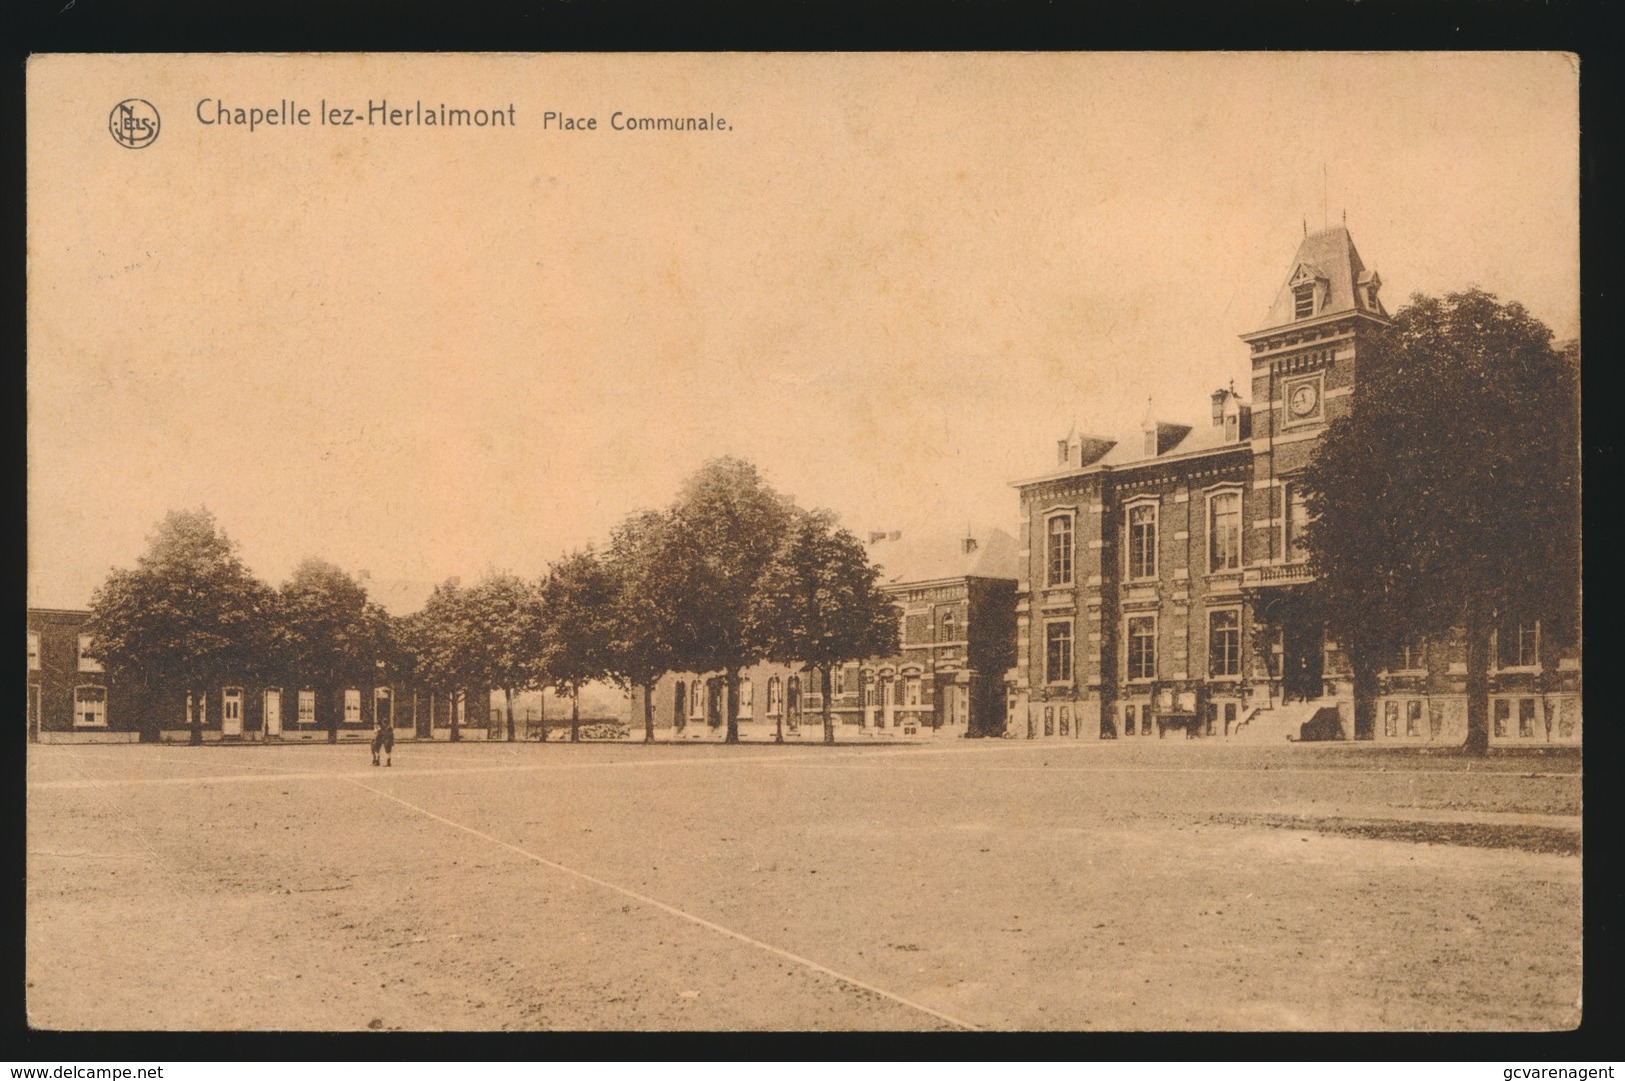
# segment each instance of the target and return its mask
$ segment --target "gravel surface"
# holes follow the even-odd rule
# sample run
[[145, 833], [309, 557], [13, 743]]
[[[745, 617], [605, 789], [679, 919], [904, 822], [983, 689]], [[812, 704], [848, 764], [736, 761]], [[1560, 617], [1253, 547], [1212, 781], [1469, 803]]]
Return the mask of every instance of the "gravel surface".
[[1580, 762], [1577, 755], [1468, 757], [1311, 746], [1267, 748], [1180, 741], [1050, 744], [959, 740], [907, 747], [398, 744], [393, 768], [372, 768], [366, 747], [30, 746], [28, 754], [27, 1006], [32, 1025], [49, 1029], [590, 1030], [1541, 1030], [1576, 1026], [1581, 972]]

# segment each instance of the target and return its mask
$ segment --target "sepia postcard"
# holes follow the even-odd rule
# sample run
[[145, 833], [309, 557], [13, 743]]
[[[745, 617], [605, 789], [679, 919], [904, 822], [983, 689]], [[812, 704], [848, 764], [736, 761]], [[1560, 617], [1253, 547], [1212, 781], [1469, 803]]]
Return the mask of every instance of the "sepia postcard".
[[[1582, 680], [1578, 631], [1577, 380], [1580, 356], [1578, 59], [1565, 53], [424, 54], [34, 55], [27, 64], [28, 657], [26, 1019], [35, 1032], [1085, 1032], [1563, 1032], [1582, 1024]], [[1487, 571], [1469, 549], [1495, 536], [1521, 537], [1527, 574]]]

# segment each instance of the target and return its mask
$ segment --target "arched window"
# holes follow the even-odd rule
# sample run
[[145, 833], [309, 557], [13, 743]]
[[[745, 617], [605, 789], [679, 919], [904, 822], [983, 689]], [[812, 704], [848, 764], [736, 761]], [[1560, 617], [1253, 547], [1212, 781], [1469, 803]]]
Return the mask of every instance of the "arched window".
[[753, 683], [750, 677], [741, 677], [739, 684], [739, 701], [741, 714], [751, 710], [754, 703]]
[[1237, 491], [1218, 491], [1209, 497], [1209, 540], [1210, 572], [1219, 572], [1239, 568], [1241, 557], [1241, 494]]
[[1154, 578], [1157, 573], [1157, 506], [1153, 503], [1143, 503], [1129, 507], [1128, 516], [1127, 573], [1131, 580]]
[[1071, 514], [1058, 514], [1049, 519], [1047, 527], [1048, 547], [1048, 572], [1047, 585], [1052, 586], [1071, 585], [1073, 578], [1073, 519]]

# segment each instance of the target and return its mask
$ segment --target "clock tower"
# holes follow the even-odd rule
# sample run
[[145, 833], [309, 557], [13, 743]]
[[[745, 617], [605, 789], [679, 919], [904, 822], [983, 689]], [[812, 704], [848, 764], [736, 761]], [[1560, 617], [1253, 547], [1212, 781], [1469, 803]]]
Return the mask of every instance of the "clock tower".
[[1361, 349], [1373, 333], [1390, 322], [1379, 298], [1380, 277], [1365, 267], [1345, 226], [1305, 235], [1260, 329], [1241, 336], [1250, 349], [1255, 408], [1251, 434], [1253, 483], [1244, 538], [1245, 586], [1257, 630], [1265, 630], [1270, 649], [1254, 654], [1254, 679], [1268, 679], [1278, 703], [1318, 700], [1329, 694], [1344, 698], [1345, 687], [1327, 675], [1344, 669], [1301, 593], [1312, 578], [1302, 543], [1307, 517], [1304, 493], [1296, 479], [1311, 459], [1328, 424], [1351, 411]]
[[1256, 404], [1252, 430], [1254, 490], [1271, 492], [1269, 500], [1256, 499], [1257, 522], [1279, 522], [1279, 528], [1250, 528], [1247, 561], [1250, 565], [1289, 564], [1303, 560], [1291, 534], [1291, 479], [1308, 463], [1327, 424], [1350, 411], [1362, 341], [1390, 321], [1378, 296], [1381, 283], [1376, 271], [1366, 269], [1346, 228], [1340, 226], [1305, 235], [1261, 329], [1241, 336], [1251, 350], [1252, 396]]

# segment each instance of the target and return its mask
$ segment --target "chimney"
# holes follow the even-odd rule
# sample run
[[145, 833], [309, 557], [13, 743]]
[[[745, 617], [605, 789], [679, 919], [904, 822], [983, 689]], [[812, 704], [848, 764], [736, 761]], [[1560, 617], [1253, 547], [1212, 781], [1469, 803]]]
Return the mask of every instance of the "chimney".
[[974, 553], [978, 548], [978, 541], [973, 537], [968, 536], [962, 540], [963, 554], [969, 554]]
[[870, 531], [868, 535], [868, 543], [873, 544], [885, 540], [887, 535], [885, 531]]

